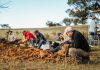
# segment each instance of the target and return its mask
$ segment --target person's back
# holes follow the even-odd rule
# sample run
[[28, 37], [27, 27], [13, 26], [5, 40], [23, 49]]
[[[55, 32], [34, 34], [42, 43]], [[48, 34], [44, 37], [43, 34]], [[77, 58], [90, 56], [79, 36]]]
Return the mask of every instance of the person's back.
[[20, 41], [21, 43], [25, 43], [26, 45], [27, 46], [31, 47], [35, 45], [36, 41], [36, 39], [35, 35], [28, 31], [23, 31], [23, 34], [25, 38]]
[[41, 33], [37, 30], [35, 31], [34, 32], [35, 36], [36, 34], [37, 39], [36, 43], [39, 49], [43, 44], [46, 44], [46, 39], [42, 33]]
[[38, 38], [42, 40], [46, 41], [46, 39], [42, 33], [39, 33]]
[[46, 39], [42, 33], [40, 33], [37, 29], [34, 33], [36, 36], [39, 43], [41, 40], [46, 41]]
[[83, 35], [78, 31], [74, 30], [73, 32], [72, 41], [72, 46], [70, 47], [78, 48], [83, 50], [87, 52], [90, 52], [90, 48], [87, 41]]
[[25, 32], [25, 38], [29, 40], [31, 39], [35, 40], [36, 39], [34, 35], [33, 34], [29, 32]]

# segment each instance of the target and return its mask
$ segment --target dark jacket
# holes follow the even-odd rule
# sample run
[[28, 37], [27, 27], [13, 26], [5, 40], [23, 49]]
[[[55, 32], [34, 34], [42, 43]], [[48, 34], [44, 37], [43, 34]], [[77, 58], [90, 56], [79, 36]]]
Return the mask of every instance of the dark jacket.
[[37, 34], [36, 32], [37, 42], [38, 43], [42, 41], [40, 40], [45, 41], [46, 41], [46, 39], [42, 33], [38, 32]]
[[88, 43], [84, 36], [78, 31], [74, 30], [73, 30], [72, 43], [70, 47], [77, 48], [81, 49], [87, 52], [90, 52], [90, 48]]

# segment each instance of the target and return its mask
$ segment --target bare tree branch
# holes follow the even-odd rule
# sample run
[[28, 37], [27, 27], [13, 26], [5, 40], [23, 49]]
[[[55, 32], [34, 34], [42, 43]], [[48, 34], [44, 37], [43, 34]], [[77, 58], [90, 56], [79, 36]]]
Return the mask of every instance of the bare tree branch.
[[9, 1], [5, 3], [0, 5], [0, 8], [8, 8], [10, 6], [6, 6], [10, 3], [12, 2], [10, 1]]

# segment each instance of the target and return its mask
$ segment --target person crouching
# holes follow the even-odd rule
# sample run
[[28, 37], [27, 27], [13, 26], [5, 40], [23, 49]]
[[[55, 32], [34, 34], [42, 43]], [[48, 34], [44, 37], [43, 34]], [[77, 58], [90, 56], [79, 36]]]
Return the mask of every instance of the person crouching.
[[36, 36], [30, 32], [28, 31], [23, 31], [23, 36], [24, 34], [25, 39], [23, 39], [22, 38], [21, 43], [26, 43], [26, 47], [27, 46], [31, 47], [35, 45], [36, 41]]
[[36, 42], [37, 48], [41, 48], [41, 47], [44, 43], [45, 45], [47, 41], [46, 40], [45, 36], [37, 30], [35, 30], [34, 33], [35, 34], [37, 38]]
[[88, 43], [84, 36], [78, 31], [77, 30], [73, 30], [73, 28], [71, 27], [67, 27], [65, 30], [67, 36], [71, 38], [71, 43], [69, 47], [69, 53], [68, 54], [72, 57], [77, 58], [75, 59], [80, 60], [81, 57], [82, 60], [81, 61], [85, 63], [89, 61], [89, 52], [91, 51]]

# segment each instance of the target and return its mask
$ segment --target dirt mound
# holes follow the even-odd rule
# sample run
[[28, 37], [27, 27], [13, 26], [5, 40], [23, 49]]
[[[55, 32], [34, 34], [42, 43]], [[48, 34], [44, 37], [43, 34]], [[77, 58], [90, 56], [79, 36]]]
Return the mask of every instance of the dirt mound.
[[29, 61], [44, 62], [61, 62], [59, 63], [64, 62], [71, 64], [72, 64], [76, 63], [74, 64], [79, 63], [74, 59], [72, 59], [66, 56], [68, 49], [68, 45], [63, 45], [60, 51], [59, 51], [55, 53], [53, 53], [49, 50], [44, 50], [46, 51], [39, 49], [33, 47], [33, 48], [18, 47], [9, 47], [3, 48], [6, 46], [2, 44], [0, 46], [1, 47], [0, 54], [0, 61], [7, 62], [5, 63], [12, 61]]
[[40, 49], [34, 48], [27, 48], [27, 49], [23, 47], [11, 47], [7, 48], [5, 50], [1, 50], [0, 53], [0, 60], [7, 62], [15, 60], [25, 61], [23, 60], [34, 61], [42, 61], [46, 62], [50, 61], [54, 62], [57, 60], [55, 59], [60, 59], [60, 56], [56, 54], [54, 54], [49, 51], [48, 50], [44, 51]]

